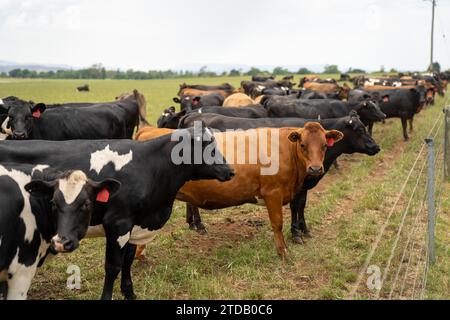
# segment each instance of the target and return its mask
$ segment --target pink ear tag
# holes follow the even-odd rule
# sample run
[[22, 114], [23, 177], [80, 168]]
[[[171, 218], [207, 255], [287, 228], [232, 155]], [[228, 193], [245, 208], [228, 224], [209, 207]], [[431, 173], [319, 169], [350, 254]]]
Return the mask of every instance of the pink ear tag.
[[104, 203], [108, 203], [110, 195], [109, 191], [105, 188], [98, 193], [96, 200], [98, 202]]
[[330, 138], [328, 139], [327, 140], [327, 146], [331, 148], [332, 147], [333, 147], [335, 143], [335, 139], [334, 138]]
[[389, 99], [390, 100], [388, 96], [386, 96], [383, 98], [383, 102], [387, 103], [388, 101], [389, 103]]
[[32, 114], [33, 117], [37, 119], [39, 119], [41, 116], [41, 111], [38, 109], [36, 109]]

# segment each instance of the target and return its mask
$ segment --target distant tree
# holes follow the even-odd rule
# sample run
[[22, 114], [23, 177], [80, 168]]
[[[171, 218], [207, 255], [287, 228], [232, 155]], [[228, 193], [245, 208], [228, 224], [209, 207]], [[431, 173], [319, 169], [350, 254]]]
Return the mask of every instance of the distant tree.
[[302, 68], [300, 68], [297, 72], [297, 74], [302, 75], [308, 74], [312, 74], [313, 72], [308, 69], [304, 67]]
[[323, 72], [325, 74], [336, 74], [340, 73], [339, 69], [337, 65], [326, 65]]
[[235, 77], [240, 76], [241, 76], [241, 74], [240, 70], [232, 69], [231, 71], [230, 69], [229, 76]]
[[398, 73], [398, 72], [395, 68], [391, 68], [389, 72], [392, 73]]
[[274, 68], [272, 73], [274, 74], [272, 75], [285, 75], [289, 74], [289, 70], [285, 68], [279, 67], [279, 66]]
[[346, 72], [349, 73], [358, 74], [362, 73], [360, 74], [366, 73], [366, 71], [362, 69], [358, 68], [352, 69], [354, 68], [348, 68], [350, 69]]
[[247, 76], [256, 76], [262, 73], [262, 71], [260, 69], [253, 67], [246, 73], [244, 74]]
[[428, 70], [430, 72], [439, 72], [441, 71], [441, 67], [439, 62], [435, 62], [431, 65], [430, 66]]

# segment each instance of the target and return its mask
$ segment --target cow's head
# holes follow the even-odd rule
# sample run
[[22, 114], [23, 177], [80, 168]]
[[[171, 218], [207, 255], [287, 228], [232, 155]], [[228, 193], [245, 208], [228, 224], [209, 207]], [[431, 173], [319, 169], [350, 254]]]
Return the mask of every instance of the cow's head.
[[61, 175], [54, 180], [48, 181], [35, 180], [27, 184], [25, 188], [31, 195], [42, 198], [48, 199], [52, 205], [52, 221], [54, 221], [56, 234], [52, 239], [51, 246], [55, 252], [71, 252], [78, 248], [80, 240], [85, 236], [89, 226], [94, 208], [95, 202], [106, 203], [120, 190], [120, 182], [112, 179], [108, 179], [98, 182], [90, 180], [82, 171], [70, 171]]
[[185, 110], [189, 112], [193, 110], [198, 109], [200, 106], [201, 96], [194, 96], [184, 95], [179, 98], [177, 97], [173, 98], [174, 102], [181, 105], [181, 111]]
[[304, 128], [297, 129], [290, 133], [288, 138], [291, 142], [296, 144], [296, 153], [299, 160], [304, 161], [307, 174], [315, 176], [324, 174], [324, 169], [323, 162], [327, 148], [333, 147], [335, 143], [339, 141], [343, 138], [343, 134], [339, 131], [335, 130], [326, 131], [318, 122], [309, 122], [305, 124]]
[[206, 127], [203, 121], [195, 121], [194, 127], [176, 131], [172, 136], [172, 141], [178, 141], [179, 145], [174, 148], [172, 155], [179, 159], [172, 158], [175, 164], [187, 164], [191, 166], [192, 172], [191, 180], [216, 179], [222, 182], [231, 180], [234, 176], [234, 170], [227, 164], [226, 160], [218, 149], [215, 137], [210, 129]]
[[160, 117], [157, 122], [159, 128], [176, 129], [178, 128], [179, 120], [187, 114], [187, 110], [184, 110], [178, 113], [176, 111], [175, 107], [172, 106], [164, 111]]
[[379, 153], [381, 149], [367, 131], [365, 125], [361, 121], [358, 115], [355, 111], [351, 111], [349, 115], [345, 121], [345, 127], [341, 130], [345, 137], [341, 140], [340, 144], [343, 148], [343, 152], [347, 154], [360, 153], [366, 154], [371, 156], [375, 155]]
[[369, 98], [361, 101], [358, 104], [354, 109], [357, 112], [361, 119], [363, 123], [368, 124], [370, 123], [382, 121], [386, 119], [386, 114], [384, 114], [380, 108], [378, 101], [375, 100], [377, 99], [373, 99]]
[[10, 134], [12, 139], [17, 140], [23, 140], [28, 139], [31, 135], [35, 121], [39, 120], [46, 109], [46, 105], [42, 103], [36, 104], [15, 98], [13, 99], [3, 99], [4, 104], [0, 107], [7, 113], [7, 117], [2, 125], [2, 129]]

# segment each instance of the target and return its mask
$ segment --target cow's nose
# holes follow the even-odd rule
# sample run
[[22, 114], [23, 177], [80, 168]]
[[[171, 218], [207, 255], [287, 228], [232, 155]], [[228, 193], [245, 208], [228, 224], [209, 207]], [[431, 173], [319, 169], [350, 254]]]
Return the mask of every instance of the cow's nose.
[[320, 175], [324, 173], [323, 167], [321, 166], [310, 166], [307, 170], [307, 174], [312, 175]]
[[51, 241], [51, 246], [55, 251], [59, 253], [60, 252], [64, 252], [64, 245], [59, 237], [53, 237]]
[[18, 132], [14, 132], [13, 135], [15, 139], [25, 139], [25, 132], [20, 131]]

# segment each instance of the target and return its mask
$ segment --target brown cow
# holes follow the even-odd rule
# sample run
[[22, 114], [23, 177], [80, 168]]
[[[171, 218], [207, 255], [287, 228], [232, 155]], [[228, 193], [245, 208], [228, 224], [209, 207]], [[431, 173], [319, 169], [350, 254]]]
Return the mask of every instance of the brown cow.
[[243, 93], [235, 93], [225, 99], [224, 104], [223, 102], [223, 107], [240, 107], [257, 104], [256, 103], [252, 98], [251, 98], [247, 95]]
[[[230, 163], [236, 174], [232, 182], [220, 183], [201, 181], [189, 182], [178, 192], [177, 199], [204, 209], [218, 209], [241, 205], [247, 203], [264, 203], [269, 213], [269, 217], [275, 237], [275, 243], [278, 254], [284, 258], [288, 252], [282, 231], [283, 225], [283, 218], [282, 207], [291, 201], [301, 187], [306, 176], [323, 174], [323, 161], [327, 147], [343, 138], [343, 134], [337, 130], [325, 131], [319, 123], [309, 122], [303, 128], [261, 129], [215, 134], [218, 148]], [[274, 160], [268, 165], [262, 165], [268, 163], [266, 159], [261, 158], [261, 150]], [[255, 134], [255, 140], [251, 140], [250, 132]], [[255, 160], [253, 164], [249, 164], [251, 158]], [[272, 173], [268, 166], [274, 166]], [[235, 161], [236, 157], [244, 162]], [[246, 141], [239, 144], [234, 141]], [[268, 170], [266, 176], [264, 169]], [[264, 142], [260, 137], [265, 137]], [[140, 141], [144, 136], [140, 135]], [[233, 145], [227, 145], [230, 141]]]
[[338, 93], [341, 100], [348, 99], [348, 95], [351, 89], [347, 84], [344, 84], [341, 88], [338, 84], [328, 83], [306, 82], [303, 86], [304, 89], [308, 89], [314, 91], [324, 93]]
[[180, 89], [178, 93], [178, 97], [185, 96], [200, 96], [207, 95], [212, 93], [216, 93], [220, 94], [225, 98], [235, 93], [235, 89], [229, 84], [226, 83], [221, 85], [216, 86], [200, 85], [190, 85], [184, 84], [180, 85]]

